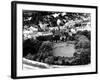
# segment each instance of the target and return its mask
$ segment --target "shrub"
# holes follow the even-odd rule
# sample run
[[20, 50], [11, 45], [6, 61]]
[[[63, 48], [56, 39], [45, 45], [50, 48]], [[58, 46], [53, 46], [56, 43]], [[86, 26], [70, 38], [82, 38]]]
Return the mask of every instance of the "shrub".
[[54, 57], [52, 56], [48, 56], [48, 57], [44, 59], [44, 62], [49, 64], [53, 64], [54, 60]]
[[82, 35], [86, 36], [90, 41], [91, 39], [91, 32], [86, 30], [82, 31], [78, 31], [77, 34], [78, 35]]
[[82, 52], [80, 56], [81, 65], [82, 64], [86, 64], [90, 63], [90, 56], [84, 52]]
[[75, 37], [76, 41], [75, 46], [76, 49], [81, 48], [90, 48], [90, 42], [85, 36], [81, 35], [76, 35]]
[[37, 54], [38, 51], [42, 43], [41, 41], [30, 39], [29, 39], [23, 42], [23, 56], [25, 57], [28, 53], [33, 54]]
[[62, 65], [62, 60], [59, 59], [57, 62], [58, 65]]
[[52, 49], [53, 51], [53, 46], [52, 42], [46, 41], [47, 42], [43, 42], [39, 49], [38, 55], [42, 56], [43, 57], [52, 56], [53, 54]]
[[25, 56], [26, 59], [33, 60], [37, 57], [36, 56], [29, 53], [29, 54], [26, 55], [28, 56]]

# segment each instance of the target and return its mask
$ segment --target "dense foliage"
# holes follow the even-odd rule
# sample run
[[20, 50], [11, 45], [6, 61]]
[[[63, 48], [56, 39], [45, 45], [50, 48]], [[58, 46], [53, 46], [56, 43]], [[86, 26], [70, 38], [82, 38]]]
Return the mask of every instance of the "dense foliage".
[[41, 41], [30, 39], [29, 39], [23, 42], [23, 55], [24, 57], [29, 54], [37, 54], [38, 51], [42, 43]]

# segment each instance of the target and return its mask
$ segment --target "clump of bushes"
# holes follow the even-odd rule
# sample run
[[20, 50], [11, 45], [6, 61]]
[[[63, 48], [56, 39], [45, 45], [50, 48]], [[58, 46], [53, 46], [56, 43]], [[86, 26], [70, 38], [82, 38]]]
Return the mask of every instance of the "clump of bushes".
[[69, 66], [74, 65], [79, 65], [88, 64], [90, 62], [90, 58], [89, 60], [88, 55], [87, 57], [85, 53], [85, 55], [82, 53], [81, 55], [77, 54], [75, 55], [77, 56], [69, 57], [53, 56], [49, 56], [42, 58], [36, 55], [32, 55], [30, 54], [25, 57], [26, 58], [32, 60], [38, 61], [39, 62], [46, 63], [52, 65], [71, 65]]
[[24, 41], [23, 44], [23, 57], [27, 56], [29, 53], [32, 54], [37, 54], [37, 53], [39, 49], [42, 44], [42, 41], [40, 41], [32, 39], [28, 39]]
[[75, 48], [77, 49], [84, 48], [82, 49], [89, 48], [90, 48], [90, 42], [86, 36], [82, 35], [76, 35], [75, 38], [76, 39]]
[[54, 60], [54, 57], [53, 56], [49, 56], [44, 59], [44, 63], [53, 64]]
[[75, 46], [76, 52], [75, 54], [74, 52], [74, 56], [78, 58], [78, 60], [77, 60], [79, 64], [89, 64], [91, 61], [90, 62], [91, 58], [90, 60], [91, 52], [91, 42], [90, 41], [86, 36], [82, 35], [77, 35], [75, 36], [76, 40]]
[[42, 58], [44, 58], [48, 56], [52, 56], [53, 54], [53, 43], [49, 41], [44, 41], [46, 42], [43, 42], [38, 51], [38, 54], [37, 55]]

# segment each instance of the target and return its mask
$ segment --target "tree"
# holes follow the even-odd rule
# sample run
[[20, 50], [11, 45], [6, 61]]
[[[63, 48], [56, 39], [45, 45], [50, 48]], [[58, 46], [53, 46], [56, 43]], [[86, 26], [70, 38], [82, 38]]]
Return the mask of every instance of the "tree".
[[43, 58], [47, 57], [48, 56], [52, 56], [53, 54], [53, 46], [52, 42], [46, 41], [47, 42], [43, 42], [39, 49], [38, 53], [38, 57], [39, 56]]
[[[38, 25], [38, 29], [41, 30], [40, 25], [39, 27], [39, 22], [48, 23], [47, 21], [47, 17], [44, 17], [51, 14], [52, 14], [52, 12], [40, 11], [24, 11], [23, 14], [23, 20], [24, 18], [23, 22], [23, 26], [28, 25], [30, 26], [32, 24]], [[28, 20], [26, 20], [30, 17], [32, 19]]]

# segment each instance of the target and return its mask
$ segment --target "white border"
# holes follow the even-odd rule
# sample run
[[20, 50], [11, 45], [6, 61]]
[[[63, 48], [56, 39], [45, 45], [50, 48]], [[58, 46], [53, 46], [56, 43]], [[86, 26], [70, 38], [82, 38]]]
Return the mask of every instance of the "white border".
[[[30, 76], [45, 75], [60, 74], [75, 73], [90, 72], [95, 72], [96, 68], [95, 63], [96, 65], [96, 52], [95, 54], [96, 49], [95, 51], [96, 43], [95, 45], [96, 40], [95, 40], [96, 38], [95, 33], [96, 35], [96, 25], [95, 21], [96, 23], [96, 18], [95, 14], [96, 10], [94, 9], [87, 8], [83, 8], [67, 7], [52, 6], [38, 5], [31, 5], [21, 4], [17, 4], [17, 75], [18, 77], [23, 76]], [[91, 39], [91, 44], [92, 42], [91, 47], [91, 63], [90, 65], [78, 66], [73, 66], [66, 68], [61, 68], [51, 69], [47, 69], [31, 70], [22, 70], [22, 34], [21, 36], [22, 32], [22, 10], [32, 10], [47, 11], [54, 11], [69, 12], [78, 12], [87, 13], [91, 13], [91, 36], [92, 34]]]

